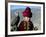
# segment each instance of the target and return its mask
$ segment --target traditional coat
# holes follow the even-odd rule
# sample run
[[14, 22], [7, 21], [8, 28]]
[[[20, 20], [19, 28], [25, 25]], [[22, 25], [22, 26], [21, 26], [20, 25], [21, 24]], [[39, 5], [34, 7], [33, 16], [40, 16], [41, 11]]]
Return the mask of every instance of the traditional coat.
[[26, 21], [22, 21], [19, 26], [19, 31], [24, 31], [33, 30], [34, 26], [33, 28], [33, 23], [31, 21], [27, 22]]

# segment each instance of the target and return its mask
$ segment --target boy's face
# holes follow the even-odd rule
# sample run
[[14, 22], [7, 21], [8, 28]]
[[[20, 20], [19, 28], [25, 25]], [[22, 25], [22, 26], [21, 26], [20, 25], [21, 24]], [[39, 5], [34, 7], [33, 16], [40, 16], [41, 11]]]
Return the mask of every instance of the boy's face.
[[30, 18], [28, 17], [24, 17], [24, 21], [27, 21], [28, 22]]

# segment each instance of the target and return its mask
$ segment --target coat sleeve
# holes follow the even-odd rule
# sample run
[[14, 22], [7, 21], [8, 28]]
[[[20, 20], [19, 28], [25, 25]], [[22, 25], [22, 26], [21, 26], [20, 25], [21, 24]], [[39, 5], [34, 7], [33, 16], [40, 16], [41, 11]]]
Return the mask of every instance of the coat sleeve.
[[33, 30], [34, 27], [32, 22], [30, 22], [30, 30]]
[[19, 26], [19, 31], [23, 31], [24, 30], [24, 26], [22, 21]]

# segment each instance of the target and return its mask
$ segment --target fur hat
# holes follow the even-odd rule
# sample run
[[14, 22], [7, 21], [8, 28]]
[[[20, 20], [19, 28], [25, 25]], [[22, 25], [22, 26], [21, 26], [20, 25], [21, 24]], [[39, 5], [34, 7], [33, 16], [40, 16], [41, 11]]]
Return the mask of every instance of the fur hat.
[[32, 17], [32, 13], [30, 8], [28, 6], [23, 13], [23, 16], [26, 17]]

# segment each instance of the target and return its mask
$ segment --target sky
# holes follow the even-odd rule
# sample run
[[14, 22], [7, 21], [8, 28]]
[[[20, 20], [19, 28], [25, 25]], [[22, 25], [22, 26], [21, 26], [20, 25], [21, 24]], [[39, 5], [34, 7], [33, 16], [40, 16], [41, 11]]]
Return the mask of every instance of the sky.
[[11, 10], [23, 8], [29, 7], [32, 8], [39, 8], [41, 6], [29, 6], [17, 5], [11, 5]]

